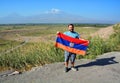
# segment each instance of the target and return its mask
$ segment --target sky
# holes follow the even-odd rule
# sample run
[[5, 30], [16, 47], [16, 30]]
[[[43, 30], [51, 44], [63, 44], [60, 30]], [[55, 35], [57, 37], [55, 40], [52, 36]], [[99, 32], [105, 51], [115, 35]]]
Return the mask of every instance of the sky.
[[103, 20], [104, 19], [111, 20], [115, 22], [120, 22], [120, 0], [0, 0], [0, 17], [3, 17], [8, 16], [12, 14], [19, 14], [23, 16], [29, 16], [41, 14], [48, 13], [56, 13], [63, 12], [75, 15], [77, 15], [88, 18]]

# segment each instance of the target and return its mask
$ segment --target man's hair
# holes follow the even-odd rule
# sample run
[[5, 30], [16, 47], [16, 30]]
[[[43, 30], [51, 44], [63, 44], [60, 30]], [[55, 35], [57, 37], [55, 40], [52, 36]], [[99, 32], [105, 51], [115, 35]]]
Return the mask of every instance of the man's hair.
[[74, 25], [73, 24], [69, 24], [68, 27], [70, 26], [74, 27]]

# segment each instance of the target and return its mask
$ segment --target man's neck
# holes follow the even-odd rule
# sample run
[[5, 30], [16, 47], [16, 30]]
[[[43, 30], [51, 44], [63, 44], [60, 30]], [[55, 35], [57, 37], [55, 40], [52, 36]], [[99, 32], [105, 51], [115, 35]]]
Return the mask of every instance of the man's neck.
[[73, 33], [75, 31], [69, 31]]

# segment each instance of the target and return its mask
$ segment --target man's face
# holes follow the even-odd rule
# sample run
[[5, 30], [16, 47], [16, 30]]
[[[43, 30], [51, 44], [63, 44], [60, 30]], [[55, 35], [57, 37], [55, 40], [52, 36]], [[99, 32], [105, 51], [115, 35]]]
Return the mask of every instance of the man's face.
[[69, 31], [73, 32], [74, 30], [74, 26], [70, 25], [69, 24], [68, 29]]

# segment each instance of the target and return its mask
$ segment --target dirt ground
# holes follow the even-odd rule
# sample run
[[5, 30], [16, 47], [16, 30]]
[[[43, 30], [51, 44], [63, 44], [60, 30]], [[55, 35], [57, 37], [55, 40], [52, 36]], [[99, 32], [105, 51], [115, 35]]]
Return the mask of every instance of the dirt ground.
[[109, 38], [110, 35], [113, 34], [114, 30], [113, 31], [113, 26], [108, 26], [110, 27], [102, 28], [96, 32], [90, 35], [93, 37], [94, 36], [99, 36], [104, 39], [105, 38]]

